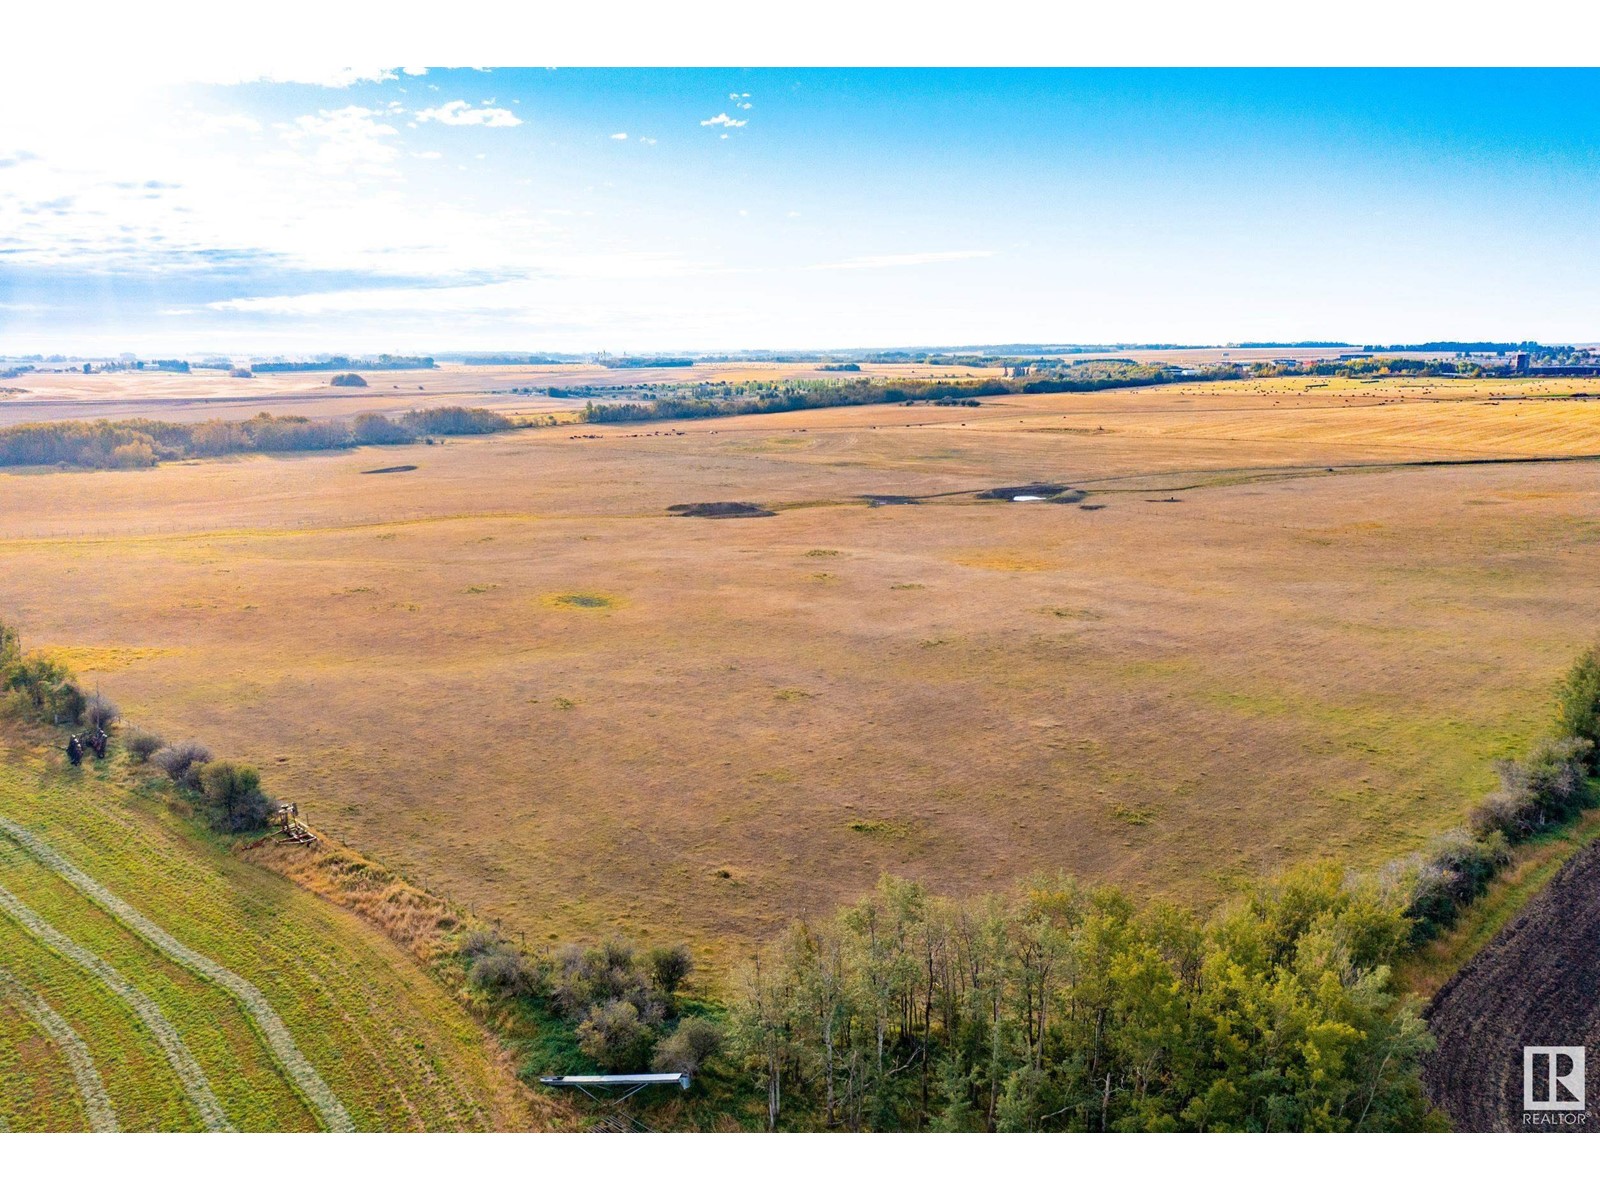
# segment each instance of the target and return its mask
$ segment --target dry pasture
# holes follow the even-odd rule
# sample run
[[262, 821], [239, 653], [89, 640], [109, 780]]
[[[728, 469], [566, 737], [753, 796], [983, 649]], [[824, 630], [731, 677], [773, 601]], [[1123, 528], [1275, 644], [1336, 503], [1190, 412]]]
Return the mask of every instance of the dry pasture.
[[[174, 464], [139, 473], [0, 471], [0, 610], [123, 702], [132, 719], [260, 764], [270, 785], [334, 835], [531, 938], [680, 938], [720, 964], [795, 916], [826, 911], [891, 869], [957, 892], [1001, 887], [1032, 871], [1062, 871], [1200, 903], [1216, 899], [1243, 877], [1322, 855], [1368, 866], [1425, 843], [1489, 784], [1491, 759], [1520, 749], [1544, 727], [1554, 681], [1595, 631], [1600, 599], [1600, 462], [1469, 462], [1600, 455], [1600, 406], [1580, 395], [1585, 381], [1295, 380], [987, 400], [980, 409], [875, 407], [648, 426], [541, 429], [438, 445]], [[1039, 480], [1086, 490], [1080, 504], [979, 501], [976, 491]], [[757, 503], [775, 516], [713, 521], [669, 515], [670, 505], [721, 501]], [[868, 505], [867, 496], [923, 497], [917, 504]]]

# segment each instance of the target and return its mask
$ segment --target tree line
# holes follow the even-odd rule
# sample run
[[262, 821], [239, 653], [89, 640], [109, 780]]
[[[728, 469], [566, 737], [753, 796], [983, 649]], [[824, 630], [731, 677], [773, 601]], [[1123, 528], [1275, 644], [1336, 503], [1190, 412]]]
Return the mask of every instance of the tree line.
[[301, 416], [274, 416], [264, 412], [246, 420], [185, 423], [141, 419], [31, 423], [0, 429], [0, 466], [72, 466], [99, 469], [138, 469], [177, 459], [255, 452], [323, 451], [370, 445], [406, 444], [435, 437], [486, 434], [513, 428], [512, 420], [486, 409], [442, 407], [412, 411], [395, 417], [369, 412], [350, 419], [315, 420]]
[[[582, 419], [596, 423], [678, 420], [738, 415], [766, 414], [835, 407], [951, 401], [961, 402], [1006, 395], [1063, 392], [1087, 392], [1170, 383], [1181, 379], [1192, 381], [1243, 377], [1239, 367], [1220, 367], [1187, 372], [1159, 365], [1124, 362], [1106, 362], [1076, 365], [1048, 375], [964, 380], [865, 379], [789, 380], [772, 384], [690, 384], [666, 387], [642, 400], [586, 402]], [[577, 394], [576, 389], [567, 389], [563, 395]]]
[[1351, 875], [1334, 865], [1306, 866], [1254, 887], [1207, 919], [1166, 903], [1141, 907], [1115, 887], [1085, 888], [1068, 879], [1036, 879], [1007, 894], [957, 900], [932, 894], [920, 885], [887, 876], [873, 894], [820, 923], [800, 922], [748, 964], [729, 1012], [732, 1051], [764, 1084], [770, 1128], [908, 1130], [1278, 1131], [1419, 1130], [1441, 1126], [1420, 1086], [1419, 1060], [1432, 1043], [1413, 1001], [1394, 994], [1391, 968], [1408, 949], [1444, 930], [1509, 859], [1509, 845], [1560, 826], [1600, 799], [1595, 777], [1600, 737], [1599, 647], [1583, 655], [1561, 686], [1556, 739], [1538, 744], [1523, 760], [1499, 764], [1501, 786], [1472, 812], [1467, 826], [1370, 875]]

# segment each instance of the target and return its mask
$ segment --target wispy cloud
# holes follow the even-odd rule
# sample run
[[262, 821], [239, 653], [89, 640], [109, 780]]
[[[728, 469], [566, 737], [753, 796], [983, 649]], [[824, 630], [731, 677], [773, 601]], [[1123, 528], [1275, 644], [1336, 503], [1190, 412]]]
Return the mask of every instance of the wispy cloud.
[[728, 93], [728, 99], [738, 108], [742, 110], [749, 110], [753, 107], [750, 101], [750, 93], [746, 92], [744, 93]]
[[508, 109], [496, 107], [485, 107], [473, 108], [466, 100], [453, 100], [439, 106], [418, 111], [414, 114], [418, 122], [436, 121], [442, 124], [454, 126], [480, 126], [494, 128], [512, 127], [522, 124], [522, 120]]
[[618, 132], [610, 135], [610, 140], [623, 141], [627, 141], [629, 135], [625, 132]]
[[700, 121], [701, 127], [718, 126], [733, 128], [742, 127], [748, 124], [748, 120], [730, 117], [728, 113], [723, 112], [711, 118]]
[[277, 126], [286, 142], [303, 149], [309, 149], [319, 166], [336, 169], [363, 169], [370, 172], [387, 173], [400, 152], [393, 141], [399, 134], [395, 128], [379, 119], [388, 114], [380, 109], [352, 105], [336, 110], [324, 110], [295, 118], [293, 122]]
[[987, 250], [954, 250], [944, 251], [881, 255], [870, 255], [829, 263], [815, 264], [805, 269], [812, 270], [860, 270], [927, 265], [938, 263], [991, 257], [994, 252]]

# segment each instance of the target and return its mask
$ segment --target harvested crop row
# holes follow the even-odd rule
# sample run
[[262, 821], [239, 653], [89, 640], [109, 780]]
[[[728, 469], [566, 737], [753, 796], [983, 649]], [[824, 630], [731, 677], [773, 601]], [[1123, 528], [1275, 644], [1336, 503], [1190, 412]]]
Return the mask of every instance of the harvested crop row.
[[[130, 980], [163, 1011], [205, 1073], [231, 1123], [241, 1131], [314, 1131], [321, 1128], [315, 1113], [292, 1084], [246, 1012], [226, 992], [164, 954], [87, 899], [65, 881], [0, 832], [0, 885], [85, 949], [97, 955]], [[52, 1000], [60, 1012], [74, 1014], [75, 1009]], [[97, 1041], [86, 1028], [83, 1035], [94, 1045]]]
[[233, 1131], [230, 1124], [204, 1073], [176, 1030], [157, 1006], [119, 972], [98, 956], [84, 949], [46, 922], [8, 891], [0, 887], [0, 909], [39, 941], [67, 960], [93, 975], [127, 1004], [160, 1044], [174, 1072], [182, 1082], [186, 1095], [208, 1131]]
[[165, 955], [231, 994], [250, 1016], [294, 1087], [316, 1111], [325, 1129], [348, 1133], [355, 1128], [347, 1110], [297, 1047], [287, 1027], [258, 988], [240, 976], [183, 944], [72, 864], [41, 839], [10, 820], [0, 816], [0, 830], [92, 902]]
[[116, 1132], [119, 1128], [113, 1107], [87, 1045], [71, 1026], [38, 995], [25, 987], [10, 973], [0, 967], [0, 994], [11, 998], [62, 1052], [72, 1072], [91, 1132]]
[[[219, 852], [183, 818], [129, 779], [118, 762], [75, 773], [58, 768], [59, 748], [39, 744], [31, 731], [0, 723], [0, 812], [49, 842], [52, 849], [188, 947], [252, 981], [293, 1033], [300, 1051], [340, 1099], [359, 1129], [408, 1130], [523, 1128], [533, 1121], [526, 1095], [496, 1058], [484, 1030], [411, 957], [365, 923], [254, 864]], [[164, 957], [7, 839], [0, 838], [14, 865], [6, 885], [56, 923], [138, 979], [137, 961], [148, 957], [161, 1004], [187, 1004], [185, 1012], [168, 1009], [209, 1073], [230, 1116], [241, 1128], [315, 1128], [316, 1114], [282, 1076], [243, 1010], [223, 993]], [[173, 1129], [185, 1124], [176, 1087], [160, 1118], [126, 1108], [127, 1074], [102, 1055], [102, 1042], [123, 1042], [108, 1019], [99, 1034], [75, 1021], [95, 1051], [124, 1124]], [[69, 1003], [55, 980], [36, 973], [27, 980], [61, 1011], [76, 1013], [96, 989], [87, 981], [65, 980], [81, 993]], [[202, 1044], [192, 1022], [204, 1019], [203, 993], [213, 996], [235, 1028]], [[249, 1077], [223, 1079], [221, 1064], [231, 1052]], [[258, 1084], [263, 1070], [281, 1099], [268, 1102]], [[145, 1066], [141, 1088], [156, 1086]], [[170, 1079], [153, 1042], [148, 1050]], [[258, 1103], [241, 1108], [240, 1094]]]

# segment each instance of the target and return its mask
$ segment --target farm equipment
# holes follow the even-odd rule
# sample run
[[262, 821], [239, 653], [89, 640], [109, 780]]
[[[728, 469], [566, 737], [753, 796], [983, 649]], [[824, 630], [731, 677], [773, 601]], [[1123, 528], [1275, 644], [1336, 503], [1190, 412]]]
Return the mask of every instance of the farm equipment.
[[298, 809], [296, 804], [291, 803], [278, 806], [273, 821], [278, 831], [275, 840], [283, 842], [305, 845], [315, 844], [319, 839], [298, 817]]

